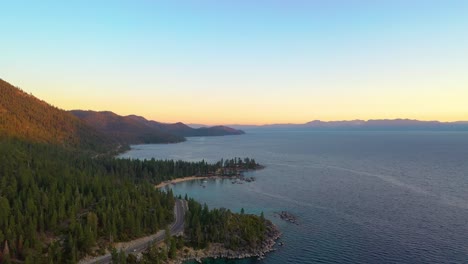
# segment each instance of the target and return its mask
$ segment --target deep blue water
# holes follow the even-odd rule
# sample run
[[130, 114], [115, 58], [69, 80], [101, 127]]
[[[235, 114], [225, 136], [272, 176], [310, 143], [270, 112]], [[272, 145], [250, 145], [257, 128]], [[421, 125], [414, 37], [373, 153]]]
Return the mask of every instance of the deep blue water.
[[[243, 207], [246, 212], [258, 214], [262, 212], [282, 229], [285, 246], [270, 254], [262, 261], [250, 260], [230, 263], [455, 263], [468, 263], [468, 132], [337, 132], [269, 131], [253, 130], [242, 136], [190, 138], [187, 142], [170, 145], [138, 145], [122, 156], [136, 158], [151, 158], [216, 161], [223, 157], [250, 157], [267, 166], [264, 170], [249, 173], [257, 179], [254, 183], [236, 184], [223, 180], [209, 181], [204, 189], [199, 182], [180, 183], [172, 188], [176, 194], [188, 195], [213, 207], [225, 207], [237, 212]], [[298, 216], [300, 225], [289, 224], [274, 216], [274, 211], [287, 210]]]

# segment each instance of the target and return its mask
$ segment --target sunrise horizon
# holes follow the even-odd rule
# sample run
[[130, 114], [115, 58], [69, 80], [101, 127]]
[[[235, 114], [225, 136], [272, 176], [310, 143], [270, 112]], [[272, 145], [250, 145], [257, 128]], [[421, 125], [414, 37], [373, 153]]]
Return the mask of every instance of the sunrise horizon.
[[32, 2], [26, 5], [15, 2], [5, 4], [0, 27], [9, 40], [0, 43], [0, 48], [6, 51], [0, 62], [1, 78], [52, 104], [67, 110], [74, 109], [109, 110], [123, 115], [134, 114], [165, 122], [176, 122], [216, 124], [236, 124], [302, 123], [317, 119], [323, 120], [384, 119], [406, 118], [419, 120], [460, 121], [468, 118], [468, 74], [468, 37], [465, 33], [468, 25], [464, 10], [468, 7], [463, 1], [454, 1], [449, 4], [432, 1], [378, 3], [362, 2], [352, 4], [338, 1], [273, 1], [268, 3], [243, 1], [217, 3], [210, 1], [199, 2], [190, 0], [165, 2], [139, 1], [130, 3], [109, 1], [65, 3], [53, 1], [42, 4]]
[[[190, 118], [186, 111], [180, 112], [174, 111], [159, 115], [154, 114], [159, 108], [150, 105], [142, 106], [141, 103], [137, 106], [133, 103], [137, 101], [127, 100], [124, 107], [120, 105], [119, 109], [111, 108], [113, 104], [109, 104], [109, 109], [102, 106], [107, 104], [107, 100], [103, 100], [96, 106], [90, 105], [88, 100], [87, 102], [76, 101], [73, 96], [59, 98], [41, 93], [42, 89], [32, 89], [32, 87], [25, 87], [12, 82], [5, 78], [1, 78], [4, 80], [32, 95], [51, 104], [67, 111], [76, 110], [80, 110], [102, 112], [108, 111], [123, 116], [134, 115], [141, 116], [147, 119], [164, 123], [174, 123], [181, 122], [186, 124], [209, 125], [207, 126], [222, 125], [227, 125], [258, 126], [280, 124], [302, 124], [316, 120], [327, 122], [363, 120], [363, 121], [374, 120], [390, 120], [405, 119], [421, 121], [435, 121], [444, 123], [463, 122], [467, 122], [468, 120], [464, 114], [449, 116], [438, 114], [433, 116], [422, 114], [394, 114], [384, 113], [380, 115], [349, 115], [337, 113], [336, 115], [316, 115], [306, 118], [307, 113], [301, 113], [301, 118], [297, 118], [299, 115], [293, 113], [288, 115], [294, 118], [287, 119], [262, 117], [259, 112], [253, 113], [253, 117], [258, 118], [254, 120], [247, 118], [243, 119], [228, 113], [226, 118], [221, 117], [216, 120], [210, 119], [211, 113], [207, 113]], [[141, 111], [141, 108], [146, 108], [146, 111]], [[336, 106], [340, 109], [338, 102]], [[18, 83], [23, 83], [20, 79]], [[154, 111], [149, 107], [154, 107]], [[33, 94], [32, 90], [36, 91]], [[192, 112], [192, 109], [187, 112]]]
[[[184, 113], [177, 117], [163, 116], [156, 116], [150, 112], [136, 112], [138, 109], [131, 105], [131, 102], [128, 102], [126, 107], [128, 110], [123, 110], [96, 107], [92, 108], [87, 107], [85, 102], [82, 108], [79, 102], [73, 102], [71, 106], [60, 104], [63, 102], [72, 101], [73, 97], [67, 98], [62, 101], [54, 101], [55, 97], [50, 97], [46, 94], [41, 96], [33, 93], [28, 89], [17, 85], [13, 82], [9, 83], [36, 97], [49, 103], [53, 106], [63, 109], [67, 111], [78, 110], [101, 112], [111, 112], [123, 116], [135, 115], [144, 117], [148, 120], [157, 121], [163, 123], [176, 123], [181, 122], [189, 125], [193, 124], [198, 125], [214, 126], [219, 125], [260, 126], [264, 126], [280, 124], [304, 124], [312, 121], [319, 120], [325, 122], [350, 121], [360, 120], [364, 121], [375, 120], [413, 120], [427, 122], [435, 121], [436, 122], [447, 123], [468, 122], [468, 118], [463, 119], [465, 115], [460, 115], [460, 117], [429, 117], [425, 115], [399, 115], [363, 116], [351, 116], [347, 115], [337, 116], [315, 116], [308, 118], [299, 119], [295, 118], [291, 119], [278, 119], [274, 120], [266, 118], [262, 120], [252, 121], [233, 118], [228, 121], [222, 119], [218, 120], [213, 120], [201, 117], [193, 119], [184, 117]], [[0, 78], [8, 82], [6, 78]]]

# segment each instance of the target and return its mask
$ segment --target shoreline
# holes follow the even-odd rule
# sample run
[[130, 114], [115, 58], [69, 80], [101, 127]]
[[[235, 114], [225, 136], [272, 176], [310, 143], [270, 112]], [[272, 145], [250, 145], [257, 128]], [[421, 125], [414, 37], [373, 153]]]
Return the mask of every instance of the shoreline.
[[[211, 243], [207, 248], [201, 249], [196, 249], [186, 246], [178, 250], [177, 255], [175, 259], [169, 259], [163, 263], [172, 264], [183, 264], [189, 261], [196, 261], [197, 263], [201, 263], [207, 259], [226, 259], [233, 260], [237, 259], [254, 258], [259, 260], [263, 259], [271, 252], [277, 250], [277, 241], [281, 236], [282, 234], [278, 227], [269, 220], [266, 220], [267, 226], [266, 236], [260, 247], [255, 249], [249, 248], [245, 248], [236, 250], [228, 249], [221, 243]], [[216, 179], [227, 179], [231, 180], [236, 179], [243, 179], [243, 175], [226, 176], [214, 175], [208, 176], [192, 176], [174, 179], [162, 182], [154, 186], [157, 188], [163, 188], [170, 185], [188, 181]], [[265, 168], [262, 166], [257, 169]]]
[[280, 238], [282, 234], [277, 226], [273, 224], [270, 220], [268, 220], [266, 237], [260, 248], [253, 249], [247, 248], [236, 250], [226, 249], [221, 243], [211, 243], [209, 247], [202, 249], [196, 250], [190, 247], [185, 247], [177, 252], [177, 258], [167, 262], [170, 264], [183, 264], [189, 261], [195, 261], [199, 263], [206, 259], [228, 259], [232, 260], [250, 258], [264, 259], [268, 253], [277, 250], [275, 247], [276, 241]]
[[259, 165], [257, 163], [257, 167], [252, 169], [242, 169], [240, 170], [236, 168], [236, 174], [232, 175], [220, 174], [210, 174], [202, 176], [190, 176], [168, 180], [159, 183], [153, 186], [158, 189], [165, 187], [169, 185], [175, 184], [188, 181], [200, 180], [215, 179], [225, 179], [232, 180], [234, 179], [248, 181], [246, 182], [254, 181], [254, 177], [244, 177], [244, 173], [247, 172], [260, 170], [265, 168], [265, 166]]
[[241, 175], [227, 176], [219, 176], [215, 175], [211, 176], [191, 176], [169, 180], [160, 183], [154, 186], [158, 189], [165, 187], [169, 185], [174, 185], [178, 183], [190, 181], [201, 180], [214, 180], [218, 179], [237, 180], [242, 180], [243, 176]]
[[175, 184], [188, 181], [200, 180], [209, 179], [219, 179], [222, 177], [218, 176], [187, 176], [189, 177], [178, 178], [166, 181], [164, 181], [154, 186], [157, 188], [157, 189], [165, 187], [169, 185]]

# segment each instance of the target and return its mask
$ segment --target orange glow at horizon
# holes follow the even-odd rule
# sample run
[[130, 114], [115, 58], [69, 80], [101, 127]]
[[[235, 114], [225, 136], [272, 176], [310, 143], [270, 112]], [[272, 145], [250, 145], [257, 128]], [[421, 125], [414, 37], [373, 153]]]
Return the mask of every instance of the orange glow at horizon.
[[[167, 123], [183, 122], [187, 124], [220, 125], [231, 125], [235, 124], [248, 125], [258, 125], [287, 123], [300, 124], [316, 120], [329, 121], [383, 119], [415, 119], [423, 121], [431, 121], [435, 120], [444, 122], [463, 121], [468, 120], [468, 108], [464, 99], [468, 97], [468, 93], [453, 94], [437, 93], [417, 96], [417, 93], [406, 92], [405, 96], [397, 95], [392, 98], [388, 95], [369, 94], [359, 96], [361, 100], [349, 100], [346, 94], [339, 98], [333, 99], [322, 96], [322, 98], [295, 98], [291, 95], [283, 94], [283, 96], [265, 96], [263, 100], [254, 98], [248, 99], [236, 98], [234, 102], [221, 98], [198, 99], [189, 95], [181, 97], [176, 94], [166, 94], [159, 96], [151, 96], [141, 97], [117, 91], [112, 94], [108, 94], [96, 92], [92, 93], [90, 89], [87, 93], [83, 93], [83, 89], [71, 89], [66, 92], [58, 88], [52, 93], [45, 93], [40, 88], [32, 91], [34, 95], [60, 108], [67, 110], [78, 109], [100, 111], [111, 111], [121, 115], [139, 115], [151, 120]], [[412, 98], [418, 98], [425, 103], [415, 104]], [[30, 84], [24, 89], [28, 92]]]
[[136, 114], [156, 121], [208, 124], [247, 124], [304, 123], [314, 120], [393, 119], [397, 118], [448, 121], [468, 120], [468, 15], [468, 1], [425, 1], [423, 5], [417, 1], [341, 1], [283, 1], [210, 1], [188, 1], [183, 5], [174, 1], [124, 1], [118, 5], [107, 1], [93, 1], [93, 9], [85, 2], [51, 1], [32, 1], [26, 5], [18, 1], [6, 1], [2, 6], [5, 15], [0, 16], [0, 26], [8, 41], [1, 41], [0, 78], [62, 109], [107, 110], [122, 115]]
[[[242, 89], [240, 94], [213, 93], [209, 90], [193, 90], [182, 94], [173, 90], [143, 89], [145, 95], [135, 92], [126, 84], [120, 86], [115, 83], [103, 83], [103, 87], [114, 87], [110, 93], [108, 89], [101, 89], [92, 85], [75, 82], [71, 85], [65, 83], [37, 82], [32, 83], [22, 80], [6, 80], [39, 98], [66, 110], [76, 109], [114, 112], [120, 115], [139, 115], [151, 120], [168, 123], [180, 122], [209, 125], [225, 125], [232, 124], [255, 125], [286, 123], [304, 123], [315, 120], [329, 121], [363, 119], [391, 119], [404, 118], [428, 121], [436, 120], [446, 122], [468, 120], [468, 90], [467, 80], [456, 84], [448, 82], [437, 83], [431, 86], [424, 83], [426, 92], [422, 94], [418, 89], [409, 90], [409, 83], [400, 83], [400, 89], [371, 89], [375, 84], [361, 85], [345, 90], [333, 89], [339, 85], [321, 84], [328, 85], [328, 91], [301, 89], [301, 94], [277, 87], [269, 92], [251, 90], [248, 97], [243, 94], [250, 89]], [[451, 87], [451, 93], [447, 93], [442, 86]]]

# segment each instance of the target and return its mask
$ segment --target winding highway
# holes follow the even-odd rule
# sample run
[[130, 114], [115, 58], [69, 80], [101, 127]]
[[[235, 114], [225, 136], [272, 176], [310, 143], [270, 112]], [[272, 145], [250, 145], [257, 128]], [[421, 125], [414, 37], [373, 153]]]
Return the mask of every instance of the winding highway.
[[[153, 235], [146, 237], [130, 242], [131, 246], [121, 249], [127, 254], [136, 254], [145, 251], [149, 246], [153, 244], [162, 242], [165, 238], [165, 230], [161, 230]], [[183, 233], [184, 229], [185, 212], [189, 209], [186, 201], [184, 200], [177, 199], [175, 203], [174, 212], [175, 217], [175, 221], [171, 224], [170, 229], [171, 235], [177, 235]], [[108, 254], [86, 260], [83, 260], [78, 263], [82, 264], [103, 264], [112, 263], [112, 258], [111, 254]]]

